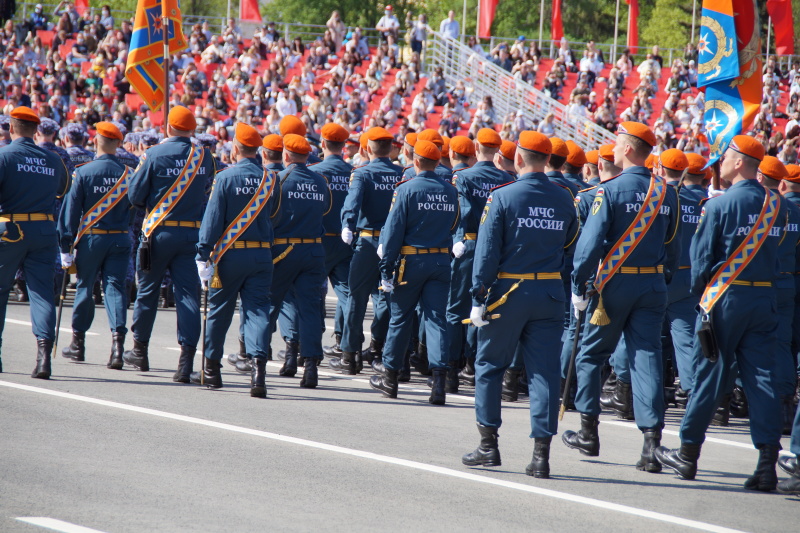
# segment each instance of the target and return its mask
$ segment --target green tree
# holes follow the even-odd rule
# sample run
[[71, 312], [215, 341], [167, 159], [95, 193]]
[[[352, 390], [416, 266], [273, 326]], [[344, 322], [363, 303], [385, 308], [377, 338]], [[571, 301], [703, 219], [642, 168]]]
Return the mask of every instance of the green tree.
[[[656, 0], [648, 21], [644, 24], [640, 24], [640, 43], [644, 45], [658, 45], [662, 48], [683, 48], [691, 39], [692, 15], [692, 2], [685, 0]], [[698, 0], [697, 13], [697, 25], [699, 29], [701, 2]]]

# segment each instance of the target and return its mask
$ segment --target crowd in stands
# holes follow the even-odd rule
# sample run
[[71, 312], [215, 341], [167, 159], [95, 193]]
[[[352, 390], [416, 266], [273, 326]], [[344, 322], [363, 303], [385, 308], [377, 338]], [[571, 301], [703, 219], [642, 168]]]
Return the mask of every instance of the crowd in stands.
[[[461, 132], [473, 135], [482, 127], [496, 128], [504, 138], [514, 140], [521, 130], [534, 128], [551, 136], [554, 132], [553, 116], [529, 125], [521, 111], [499, 117], [490, 96], [477, 101], [467, 81], [449, 85], [439, 69], [422, 79], [421, 55], [431, 29], [424, 13], [415, 17], [409, 12], [402, 24], [389, 5], [370, 36], [360, 27], [348, 27], [335, 10], [327, 22], [324, 34], [312, 41], [284, 37], [272, 21], [257, 29], [251, 39], [244, 37], [234, 18], [219, 32], [212, 31], [207, 21], [185, 28], [189, 48], [171, 60], [171, 105], [189, 106], [198, 118], [198, 132], [216, 136], [220, 149], [229, 141], [230, 129], [238, 120], [252, 124], [264, 132], [277, 132], [280, 119], [287, 114], [299, 114], [312, 135], [328, 122], [336, 121], [355, 135], [371, 126], [384, 126], [401, 138], [408, 132], [434, 127], [449, 137]], [[63, 0], [51, 14], [38, 6], [25, 22], [7, 21], [0, 33], [0, 102], [5, 115], [16, 105], [28, 105], [62, 125], [75, 122], [89, 128], [99, 120], [115, 120], [131, 132], [156, 129], [161, 123], [131, 91], [124, 74], [132, 31], [132, 20], [115, 20], [108, 6], [79, 15], [72, 3]], [[592, 122], [613, 131], [619, 122], [629, 120], [650, 124], [660, 141], [656, 153], [672, 147], [699, 154], [707, 150], [703, 122], [704, 94], [697, 89], [697, 49], [690, 43], [682, 56], [667, 63], [656, 45], [637, 66], [627, 49], [612, 63], [591, 40], [578, 52], [564, 40], [551, 60], [532, 42], [521, 36], [512, 42], [498, 42], [488, 50], [473, 36], [466, 41], [476, 56], [486, 59], [566, 105], [571, 120]], [[787, 163], [796, 163], [800, 128], [800, 66], [782, 70], [773, 57], [765, 62], [763, 105], [751, 132], [764, 142], [768, 152]], [[456, 40], [461, 37], [458, 23], [452, 11], [438, 26], [439, 33]]]

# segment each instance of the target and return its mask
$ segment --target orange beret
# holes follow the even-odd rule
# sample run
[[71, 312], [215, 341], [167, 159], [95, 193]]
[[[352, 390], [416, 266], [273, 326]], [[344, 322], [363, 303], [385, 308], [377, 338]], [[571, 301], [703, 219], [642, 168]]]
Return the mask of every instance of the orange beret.
[[441, 135], [437, 131], [433, 129], [426, 129], [419, 133], [417, 137], [418, 141], [421, 140], [425, 140], [431, 142], [437, 146], [437, 148], [441, 148], [444, 142]]
[[565, 143], [568, 149], [567, 163], [575, 167], [581, 167], [586, 164], [587, 160], [584, 150], [573, 141], [569, 140]]
[[264, 137], [262, 142], [262, 146], [267, 149], [273, 151], [283, 151], [283, 140], [281, 136], [277, 134], [271, 134]]
[[248, 147], [255, 148], [262, 146], [262, 139], [256, 129], [249, 125], [242, 122], [238, 122], [235, 129], [235, 139], [243, 145]]
[[586, 164], [591, 164], [596, 166], [598, 165], [599, 151], [597, 150], [592, 150], [590, 151], [585, 153], [586, 159]]
[[108, 122], [99, 122], [95, 124], [95, 129], [98, 134], [104, 137], [111, 139], [123, 140], [123, 136], [121, 132], [117, 126], [112, 123]]
[[380, 127], [372, 127], [367, 132], [367, 139], [370, 141], [393, 140], [393, 135], [384, 128]]
[[541, 153], [547, 155], [552, 154], [553, 150], [551, 139], [549, 139], [542, 133], [534, 131], [524, 131], [520, 133], [518, 144], [519, 147], [524, 149]]
[[11, 117], [19, 120], [31, 122], [38, 124], [40, 123], [40, 119], [36, 113], [30, 108], [26, 106], [19, 106], [12, 110], [10, 114]]
[[614, 156], [613, 151], [615, 144], [605, 144], [600, 147], [598, 151], [599, 157], [609, 162], [614, 163]]
[[306, 155], [311, 152], [311, 147], [307, 140], [302, 136], [290, 133], [284, 136], [283, 141], [284, 149], [297, 154]]
[[794, 164], [785, 165], [787, 172], [787, 177], [784, 177], [785, 181], [789, 181], [795, 183], [800, 183], [800, 165]]
[[450, 138], [446, 136], [442, 136], [443, 141], [443, 145], [441, 149], [441, 153], [443, 158], [447, 158], [449, 157], [450, 149], [450, 144], [451, 140]]
[[628, 121], [620, 124], [617, 130], [617, 134], [627, 134], [638, 138], [652, 147], [656, 145], [657, 141], [654, 132], [647, 126], [637, 122]]
[[478, 131], [476, 139], [481, 145], [486, 146], [492, 148], [500, 148], [502, 144], [502, 140], [500, 136], [494, 129], [488, 128], [483, 128]]
[[406, 143], [413, 147], [416, 143], [417, 142], [418, 134], [415, 132], [410, 132], [406, 134], [405, 139], [404, 139]]
[[667, 169], [683, 172], [689, 165], [687, 157], [681, 150], [674, 148], [663, 151], [660, 155], [659, 159], [661, 166]]
[[733, 150], [761, 161], [765, 155], [765, 148], [760, 142], [753, 137], [745, 135], [738, 135], [734, 137], [728, 147]]
[[653, 170], [655, 164], [656, 158], [655, 154], [651, 154], [646, 158], [644, 166], [648, 169]]
[[436, 161], [441, 160], [441, 153], [438, 147], [433, 143], [429, 141], [423, 140], [418, 140], [414, 148], [417, 155], [422, 157]]
[[349, 135], [348, 131], [340, 125], [335, 123], [329, 123], [322, 127], [320, 134], [323, 139], [333, 142], [344, 142], [348, 139]]
[[366, 131], [360, 135], [359, 140], [359, 144], [361, 149], [365, 151], [366, 151], [368, 142], [368, 135]]
[[692, 174], [698, 175], [705, 174], [704, 168], [707, 162], [705, 158], [702, 155], [692, 152], [685, 154], [688, 162], [687, 173]]
[[550, 138], [552, 149], [552, 155], [563, 157], [566, 159], [569, 155], [569, 150], [565, 142], [559, 138], [555, 137]]
[[471, 157], [475, 155], [475, 151], [474, 142], [465, 136], [455, 136], [450, 139], [450, 149], [451, 153], [456, 153], [464, 156]]
[[503, 156], [507, 159], [513, 162], [515, 157], [516, 149], [516, 143], [508, 140], [503, 140], [500, 147], [500, 151]]
[[766, 155], [759, 166], [759, 171], [765, 176], [777, 180], [782, 180], [788, 176], [788, 172], [786, 167], [780, 160], [773, 156]]
[[299, 118], [294, 115], [286, 115], [281, 120], [279, 124], [279, 130], [282, 137], [288, 134], [293, 134], [305, 137], [307, 130], [305, 125]]
[[174, 128], [181, 131], [190, 132], [195, 130], [197, 126], [196, 120], [194, 115], [188, 108], [181, 106], [175, 106], [170, 111], [168, 117], [168, 124]]

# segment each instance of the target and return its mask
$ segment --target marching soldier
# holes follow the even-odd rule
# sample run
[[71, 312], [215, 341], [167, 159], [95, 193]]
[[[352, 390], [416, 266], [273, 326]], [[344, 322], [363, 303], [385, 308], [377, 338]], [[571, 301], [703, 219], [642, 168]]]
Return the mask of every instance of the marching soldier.
[[[280, 136], [284, 137], [288, 134], [295, 134], [300, 136], [306, 138], [307, 134], [307, 129], [305, 124], [296, 115], [286, 115], [280, 121], [279, 126]], [[309, 152], [307, 162], [308, 165], [318, 163], [322, 160], [311, 152]]]
[[565, 177], [562, 170], [569, 156], [569, 149], [566, 143], [558, 137], [551, 137], [550, 139], [552, 146], [552, 154], [547, 164], [547, 169], [546, 174], [550, 180], [568, 189], [574, 198], [583, 185], [579, 185], [572, 180]]
[[516, 172], [514, 162], [517, 144], [508, 140], [503, 140], [500, 148], [495, 155], [494, 163], [496, 167], [506, 172], [512, 180], [516, 179]]
[[[540, 478], [549, 478], [549, 452], [552, 436], [556, 435], [559, 387], [559, 357], [562, 317], [566, 305], [560, 273], [564, 260], [564, 249], [572, 245], [578, 233], [578, 222], [571, 195], [562, 188], [550, 182], [544, 172], [552, 147], [549, 139], [541, 133], [526, 131], [521, 133], [515, 159], [519, 180], [493, 189], [485, 208], [478, 237], [473, 276], [471, 322], [480, 330], [476, 368], [475, 410], [481, 441], [475, 452], [464, 455], [462, 462], [469, 466], [499, 466], [501, 462], [497, 441], [501, 418], [501, 384], [504, 373], [517, 349], [522, 351], [530, 393], [531, 436], [535, 441], [532, 461], [526, 469], [526, 474]], [[496, 309], [501, 316], [491, 315]]]
[[[306, 388], [315, 388], [318, 382], [317, 373], [318, 361], [322, 359], [322, 324], [320, 310], [320, 288], [325, 278], [325, 260], [322, 239], [324, 233], [323, 218], [331, 209], [331, 194], [324, 177], [309, 169], [306, 164], [311, 147], [305, 138], [295, 134], [286, 134], [283, 139], [283, 161], [286, 168], [280, 176], [280, 188], [276, 211], [270, 215], [274, 220], [273, 281], [270, 292], [270, 337], [284, 301], [289, 292], [293, 291], [299, 317], [299, 334], [304, 353], [304, 374], [299, 386]], [[297, 356], [287, 353], [280, 375], [293, 378], [297, 371]], [[245, 332], [245, 342], [249, 341]]]
[[157, 311], [161, 281], [168, 268], [175, 286], [178, 341], [181, 347], [181, 354], [173, 382], [189, 383], [197, 344], [200, 336], [200, 316], [199, 303], [200, 285], [195, 266], [195, 247], [206, 198], [205, 192], [207, 176], [214, 172], [213, 159], [206, 149], [192, 146], [190, 138], [196, 127], [195, 117], [187, 108], [179, 106], [171, 109], [168, 116], [168, 130], [170, 137], [164, 142], [148, 150], [130, 181], [128, 195], [133, 207], [146, 210], [147, 214], [143, 222], [137, 261], [138, 291], [133, 313], [133, 348], [122, 355], [124, 362], [142, 371], [149, 371], [148, 345]]
[[469, 168], [475, 161], [475, 146], [472, 140], [465, 136], [455, 136], [450, 141], [450, 161], [453, 172]]
[[86, 148], [88, 135], [84, 126], [76, 123], [66, 125], [64, 139], [67, 146], [66, 151], [75, 166], [78, 167], [93, 160], [96, 154]]
[[379, 260], [377, 253], [380, 235], [388, 214], [394, 189], [401, 177], [401, 167], [392, 164], [388, 157], [391, 148], [392, 136], [385, 128], [375, 127], [361, 135], [367, 142], [366, 150], [370, 159], [368, 164], [353, 169], [348, 194], [341, 212], [342, 224], [341, 238], [348, 246], [355, 242], [348, 280], [349, 295], [345, 309], [341, 343], [342, 357], [341, 363], [343, 372], [353, 372], [357, 370], [357, 358], [360, 358], [363, 341], [363, 323], [368, 300], [373, 291], [378, 292], [373, 298], [374, 318], [371, 329], [370, 352], [377, 358], [381, 357], [389, 323], [388, 294], [376, 290], [380, 283]]
[[468, 315], [471, 301], [470, 292], [476, 242], [479, 228], [479, 221], [491, 189], [509, 181], [509, 175], [495, 166], [493, 162], [503, 142], [496, 130], [485, 128], [478, 131], [474, 145], [477, 162], [469, 168], [455, 172], [452, 178], [458, 197], [460, 217], [458, 226], [453, 237], [451, 275], [446, 315], [449, 341], [448, 360], [450, 364], [447, 383], [448, 392], [453, 393], [458, 392], [458, 364], [463, 356], [467, 360], [464, 376], [474, 373], [474, 365], [477, 349], [477, 329], [467, 328], [461, 323]]
[[720, 178], [728, 187], [725, 193], [704, 203], [700, 221], [691, 246], [692, 291], [702, 297], [696, 325], [704, 356], [698, 363], [693, 394], [689, 398], [680, 431], [681, 445], [679, 449], [658, 448], [655, 453], [658, 461], [674, 470], [684, 479], [694, 479], [702, 443], [717, 406], [724, 395], [733, 388], [737, 367], [749, 401], [751, 438], [759, 453], [758, 465], [753, 475], [744, 482], [745, 489], [768, 491], [775, 490], [777, 483], [776, 464], [780, 447], [781, 427], [779, 399], [775, 393], [773, 373], [779, 318], [776, 311], [775, 279], [778, 275], [779, 247], [787, 212], [780, 195], [764, 188], [756, 179], [759, 165], [765, 154], [765, 148], [753, 137], [739, 135], [734, 137], [724, 154], [720, 169]]
[[5, 320], [8, 295], [18, 268], [24, 268], [29, 291], [31, 320], [38, 347], [36, 366], [32, 374], [32, 378], [49, 379], [51, 372], [51, 356], [55, 334], [55, 308], [53, 294], [53, 260], [59, 254], [53, 212], [56, 197], [61, 197], [67, 192], [70, 183], [66, 168], [62, 160], [52, 152], [36, 145], [33, 140], [40, 122], [39, 117], [28, 107], [20, 106], [11, 111], [9, 131], [13, 142], [0, 150], [0, 255], [3, 259], [0, 263], [0, 348]]
[[[441, 152], [444, 145], [444, 138], [434, 129], [429, 128], [418, 133], [415, 137], [411, 134], [406, 135], [405, 144], [415, 147], [416, 142], [420, 140], [425, 140], [433, 143]], [[445, 165], [440, 160], [435, 170], [436, 174], [441, 178], [449, 182], [452, 178], [452, 170]], [[416, 174], [413, 164], [403, 169], [403, 180], [411, 180]]]
[[450, 160], [450, 145], [451, 139], [446, 136], [442, 136], [443, 144], [441, 148], [441, 158], [440, 165], [446, 167], [452, 173], [453, 169]]
[[571, 140], [565, 141], [568, 151], [568, 155], [563, 167], [563, 175], [565, 179], [576, 186], [580, 192], [586, 185], [583, 179], [583, 167], [587, 162], [587, 158], [583, 149]]
[[[578, 315], [588, 307], [592, 318], [587, 326], [576, 362], [578, 389], [575, 404], [581, 415], [581, 431], [566, 431], [561, 438], [566, 445], [590, 456], [599, 456], [600, 443], [598, 434], [601, 369], [609, 355], [614, 351], [623, 333], [627, 342], [626, 361], [630, 368], [637, 425], [644, 433], [644, 445], [637, 469], [658, 473], [662, 467], [653, 456], [653, 449], [659, 445], [664, 414], [661, 350], [661, 333], [667, 301], [665, 273], [673, 272], [679, 256], [679, 242], [674, 239], [678, 227], [677, 194], [660, 179], [652, 178], [650, 172], [642, 165], [656, 143], [655, 135], [648, 127], [638, 123], [624, 122], [619, 127], [614, 152], [615, 164], [623, 169], [619, 175], [598, 187], [589, 216], [577, 243], [572, 278], [572, 303]], [[594, 274], [593, 292], [587, 285]]]
[[0, 147], [3, 147], [11, 143], [12, 141], [10, 133], [10, 117], [4, 114], [0, 114]]
[[[791, 437], [790, 446], [790, 450], [794, 457], [787, 456], [779, 458], [778, 463], [782, 469], [790, 475], [788, 479], [781, 481], [777, 486], [777, 490], [782, 493], [796, 495], [800, 494], [800, 468], [798, 466], [800, 459], [800, 408], [795, 415]], [[792, 173], [797, 177], [800, 169], [797, 165], [790, 165], [798, 168]]]
[[132, 168], [136, 168], [139, 163], [139, 158], [131, 152], [140, 139], [139, 133], [127, 133], [127, 129], [124, 123], [120, 121], [112, 122], [123, 134], [125, 141], [117, 150], [116, 154], [119, 160], [124, 164]]
[[585, 154], [587, 160], [583, 168], [583, 177], [585, 182], [591, 187], [599, 185], [600, 181], [598, 163], [599, 165], [599, 150], [591, 150]]
[[66, 196], [58, 223], [62, 268], [67, 269], [75, 263], [77, 270], [77, 281], [72, 323], [73, 334], [71, 344], [62, 351], [64, 357], [80, 362], [85, 361], [85, 334], [93, 322], [95, 305], [92, 294], [96, 279], [101, 273], [105, 299], [105, 305], [112, 336], [112, 349], [107, 368], [118, 370], [123, 368], [123, 355], [126, 326], [127, 300], [124, 290], [131, 245], [128, 233], [130, 203], [127, 196], [129, 179], [132, 169], [122, 164], [116, 156], [116, 150], [123, 138], [118, 128], [109, 122], [98, 122], [95, 127], [97, 133], [95, 140], [98, 156], [94, 161], [84, 164], [76, 170], [70, 192]]
[[[787, 177], [782, 181], [780, 191], [786, 199], [800, 207], [800, 166], [794, 164], [786, 165], [787, 171]], [[795, 279], [796, 295], [792, 329], [793, 333], [793, 349], [796, 353], [800, 348], [800, 257], [798, 257], [796, 266]], [[795, 406], [800, 402], [800, 358], [797, 362], [797, 375], [798, 379], [795, 392]]]
[[[199, 277], [205, 285], [210, 281], [209, 306], [204, 353], [205, 361], [203, 383], [210, 388], [222, 388], [220, 368], [226, 334], [230, 326], [238, 296], [242, 299], [241, 307], [243, 340], [247, 357], [251, 358], [251, 397], [266, 398], [266, 365], [269, 349], [269, 297], [273, 271], [272, 255], [270, 249], [273, 236], [269, 205], [273, 203], [270, 199], [277, 181], [277, 173], [262, 167], [256, 156], [263, 139], [253, 127], [240, 122], [236, 127], [231, 156], [235, 164], [217, 175], [199, 233], [196, 261]], [[200, 372], [191, 374], [192, 383], [201, 383]]]
[[391, 293], [391, 320], [382, 362], [373, 364], [379, 375], [370, 378], [370, 386], [391, 398], [397, 398], [398, 376], [411, 336], [417, 305], [421, 306], [428, 348], [428, 365], [433, 374], [433, 384], [429, 403], [436, 405], [445, 405], [445, 376], [448, 366], [448, 340], [445, 314], [447, 293], [450, 280], [450, 246], [459, 215], [456, 189], [441, 180], [435, 172], [441, 157], [440, 149], [430, 141], [418, 140], [415, 146], [414, 166], [415, 178], [399, 185], [395, 190], [390, 211], [381, 238], [381, 288], [386, 293]]

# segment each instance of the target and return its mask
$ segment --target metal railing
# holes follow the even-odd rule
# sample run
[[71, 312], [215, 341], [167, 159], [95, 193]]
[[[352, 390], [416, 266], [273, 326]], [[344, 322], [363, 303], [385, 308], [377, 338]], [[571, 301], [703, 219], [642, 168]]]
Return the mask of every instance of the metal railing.
[[445, 38], [436, 32], [430, 32], [428, 40], [428, 45], [425, 56], [425, 66], [429, 75], [439, 66], [442, 70], [446, 83], [450, 86], [455, 86], [458, 81], [462, 81], [467, 89], [472, 89], [470, 97], [473, 104], [487, 96], [491, 96], [496, 114], [503, 117], [521, 111], [526, 123], [531, 124], [535, 121], [542, 122], [548, 114], [554, 115], [555, 136], [564, 139], [570, 139], [587, 149], [594, 149], [603, 144], [615, 142], [615, 135], [586, 118], [570, 115], [564, 105], [551, 98], [528, 83], [516, 79], [508, 72], [454, 39]]

